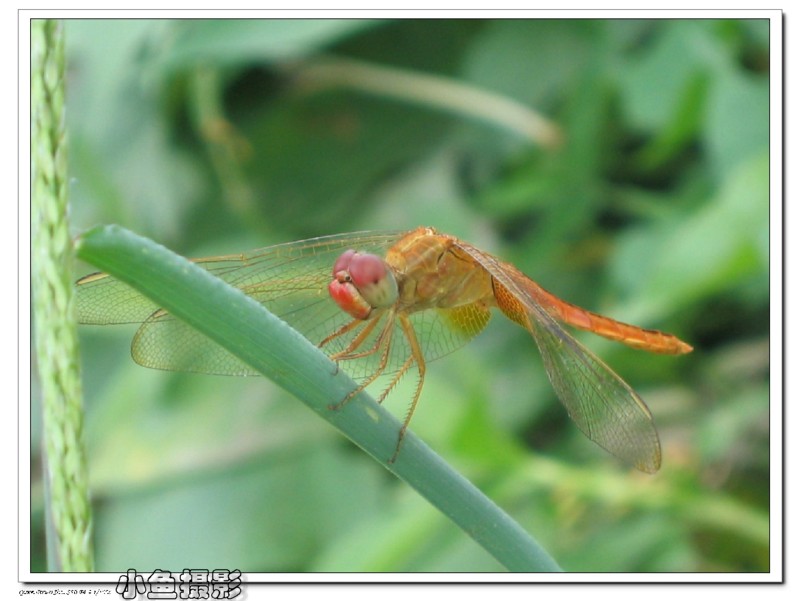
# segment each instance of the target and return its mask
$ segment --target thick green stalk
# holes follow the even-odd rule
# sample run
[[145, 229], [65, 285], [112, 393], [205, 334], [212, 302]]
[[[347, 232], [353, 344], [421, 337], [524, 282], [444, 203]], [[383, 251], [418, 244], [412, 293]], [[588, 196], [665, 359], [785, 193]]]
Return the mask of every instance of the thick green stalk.
[[67, 171], [64, 114], [64, 35], [62, 22], [48, 20], [33, 20], [31, 28], [32, 57], [31, 88], [32, 128], [32, 281], [36, 353], [41, 384], [44, 436], [44, 454], [49, 530], [55, 538], [48, 543], [53, 550], [51, 571], [93, 571], [91, 507], [89, 498], [87, 466], [83, 436], [83, 415], [76, 322], [74, 316], [71, 266], [72, 248], [67, 225]]

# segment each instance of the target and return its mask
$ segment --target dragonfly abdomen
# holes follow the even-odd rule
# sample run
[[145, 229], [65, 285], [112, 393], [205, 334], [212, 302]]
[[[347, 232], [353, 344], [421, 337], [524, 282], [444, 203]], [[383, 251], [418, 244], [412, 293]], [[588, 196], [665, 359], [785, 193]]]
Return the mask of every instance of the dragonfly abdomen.
[[624, 323], [592, 312], [562, 300], [539, 287], [540, 303], [555, 317], [561, 321], [579, 329], [589, 331], [609, 339], [617, 341], [631, 347], [655, 353], [666, 354], [683, 354], [693, 351], [692, 347], [675, 336], [656, 330], [643, 328]]

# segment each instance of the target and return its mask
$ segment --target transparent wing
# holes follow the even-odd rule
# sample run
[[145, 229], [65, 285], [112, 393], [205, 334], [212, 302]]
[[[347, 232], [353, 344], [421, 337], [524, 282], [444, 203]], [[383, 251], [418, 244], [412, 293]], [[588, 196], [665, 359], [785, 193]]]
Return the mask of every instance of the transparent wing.
[[459, 246], [485, 268], [493, 276], [496, 296], [509, 295], [517, 313], [512, 317], [529, 330], [538, 346], [550, 381], [558, 397], [577, 426], [588, 438], [619, 458], [645, 472], [654, 473], [659, 469], [661, 461], [660, 443], [650, 412], [639, 396], [615, 373], [603, 362], [566, 332], [538, 303], [526, 288], [527, 277], [515, 268], [467, 244], [459, 242]]
[[[382, 256], [403, 234], [362, 232], [332, 236], [278, 245], [237, 255], [197, 259], [195, 263], [252, 297], [317, 345], [348, 323], [352, 319], [334, 303], [327, 291], [333, 264], [340, 254], [350, 248]], [[143, 366], [165, 370], [228, 375], [258, 375], [255, 371], [199, 332], [177, 319], [129, 286], [105, 274], [91, 274], [77, 282], [77, 301], [79, 322], [90, 324], [142, 323], [132, 342], [132, 357]], [[423, 311], [410, 316], [426, 360], [431, 361], [457, 349], [481, 330], [488, 321], [489, 313], [482, 306], [466, 306], [455, 309]], [[408, 342], [397, 324], [392, 324], [391, 343], [384, 373], [387, 378], [402, 365], [411, 354]], [[347, 362], [344, 369], [357, 381], [364, 381], [376, 372], [382, 360], [381, 354], [376, 352]], [[323, 347], [331, 355], [346, 349], [362, 329], [358, 328], [348, 334], [335, 338]], [[377, 337], [384, 327], [388, 315], [384, 315], [358, 350], [368, 350], [377, 344]]]
[[[193, 260], [196, 264], [252, 297], [298, 330], [315, 344], [348, 321], [349, 317], [330, 300], [327, 290], [333, 264], [340, 253], [355, 246], [382, 256], [401, 234], [361, 232], [287, 243], [240, 254]], [[77, 282], [78, 319], [81, 323], [98, 324], [143, 323], [132, 342], [132, 356], [141, 365], [160, 369], [229, 375], [256, 375], [253, 370], [210, 340], [170, 314], [126, 284], [105, 274], [91, 274]]]

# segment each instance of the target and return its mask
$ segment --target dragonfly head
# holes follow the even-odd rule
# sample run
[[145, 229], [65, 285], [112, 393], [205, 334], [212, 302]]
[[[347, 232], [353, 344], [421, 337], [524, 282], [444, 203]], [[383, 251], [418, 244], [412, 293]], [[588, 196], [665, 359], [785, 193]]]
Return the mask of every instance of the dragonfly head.
[[333, 267], [333, 279], [328, 288], [330, 295], [340, 308], [357, 319], [367, 319], [373, 310], [392, 306], [398, 299], [398, 287], [393, 272], [380, 256], [349, 250], [339, 256]]

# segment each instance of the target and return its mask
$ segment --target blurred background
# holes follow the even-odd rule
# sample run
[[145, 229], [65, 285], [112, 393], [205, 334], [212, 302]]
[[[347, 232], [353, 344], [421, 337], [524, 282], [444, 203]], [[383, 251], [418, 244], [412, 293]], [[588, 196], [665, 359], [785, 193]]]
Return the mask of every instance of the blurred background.
[[[696, 348], [683, 358], [651, 355], [582, 334], [576, 335], [639, 392], [652, 410], [663, 444], [663, 468], [653, 477], [631, 471], [586, 439], [569, 420], [547, 381], [535, 344], [526, 332], [497, 315], [485, 332], [461, 351], [430, 364], [412, 430], [523, 525], [567, 571], [759, 572], [769, 570], [769, 78], [769, 22], [761, 20], [579, 20], [227, 21], [76, 20], [67, 22], [68, 102], [73, 234], [99, 223], [118, 223], [189, 257], [231, 253], [298, 239], [344, 232], [434, 226], [509, 260], [558, 297], [624, 321], [677, 334]], [[247, 571], [495, 571], [502, 566], [443, 516], [290, 396], [263, 379], [173, 374], [141, 369], [128, 356], [133, 327], [81, 327], [98, 571], [223, 568]], [[33, 428], [32, 571], [46, 569], [38, 407]], [[407, 407], [397, 401], [389, 409], [401, 417]]]

